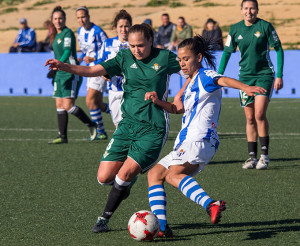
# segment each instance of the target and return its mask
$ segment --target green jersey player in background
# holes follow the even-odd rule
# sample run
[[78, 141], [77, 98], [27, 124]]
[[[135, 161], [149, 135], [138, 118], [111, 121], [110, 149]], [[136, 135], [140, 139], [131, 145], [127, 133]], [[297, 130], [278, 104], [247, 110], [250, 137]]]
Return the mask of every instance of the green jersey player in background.
[[[269, 145], [269, 127], [266, 115], [267, 109], [272, 93], [274, 87], [277, 93], [283, 86], [282, 74], [283, 68], [283, 52], [279, 38], [273, 26], [268, 22], [261, 19], [257, 18], [258, 10], [258, 2], [255, 0], [243, 0], [241, 4], [241, 12], [244, 20], [241, 21], [231, 26], [219, 67], [219, 73], [223, 74], [231, 54], [238, 47], [241, 55], [239, 80], [244, 83], [251, 86], [256, 85], [264, 88], [268, 91], [265, 94], [252, 97], [248, 96], [242, 91], [240, 91], [240, 102], [244, 110], [246, 118], [246, 129], [248, 145], [248, 150], [250, 158], [243, 164], [243, 169], [267, 169], [269, 162], [269, 157], [268, 153]], [[269, 56], [269, 46], [274, 47], [277, 54], [277, 72], [275, 82], [274, 79], [275, 76], [272, 63]], [[258, 136], [261, 147], [261, 156], [257, 162], [257, 140]]]
[[101, 185], [113, 184], [112, 188], [107, 201], [105, 209], [92, 230], [95, 233], [108, 231], [108, 222], [114, 212], [120, 204], [129, 194], [130, 188], [139, 173], [144, 173], [154, 165], [165, 143], [168, 131], [168, 113], [148, 100], [144, 100], [146, 92], [155, 91], [159, 99], [163, 101], [167, 101], [169, 77], [172, 73], [176, 73], [180, 71], [180, 67], [176, 55], [168, 50], [157, 49], [153, 47], [153, 39], [154, 35], [151, 27], [146, 24], [132, 26], [129, 31], [128, 36], [129, 49], [121, 49], [115, 57], [92, 67], [70, 65], [57, 60], [51, 59], [45, 63], [55, 70], [61, 70], [88, 77], [108, 75], [112, 77], [122, 73], [124, 77], [123, 90], [124, 88], [123, 100], [121, 108], [123, 118], [119, 123], [103, 155], [98, 171], [98, 180]]
[[[91, 121], [81, 108], [75, 105], [75, 99], [77, 98], [78, 92], [82, 82], [82, 77], [63, 71], [57, 71], [54, 81], [54, 89], [53, 96], [56, 100], [56, 104], [58, 120], [59, 136], [48, 143], [53, 144], [68, 143], [67, 135], [68, 113], [72, 114], [82, 121], [89, 128], [91, 135], [90, 139], [93, 140], [97, 137], [97, 128], [95, 123]], [[51, 17], [52, 22], [54, 25], [57, 33], [53, 43], [53, 49], [55, 58], [65, 63], [72, 64], [78, 64], [76, 53], [76, 40], [73, 31], [66, 27], [66, 15], [62, 8], [59, 6], [54, 8]]]

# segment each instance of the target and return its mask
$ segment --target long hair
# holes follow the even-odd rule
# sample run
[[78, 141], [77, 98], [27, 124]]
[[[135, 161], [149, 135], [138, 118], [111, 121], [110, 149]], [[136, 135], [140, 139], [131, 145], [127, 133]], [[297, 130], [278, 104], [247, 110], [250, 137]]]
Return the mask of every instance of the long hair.
[[215, 70], [216, 70], [215, 60], [215, 56], [212, 54], [216, 51], [216, 47], [214, 42], [210, 40], [208, 40], [199, 35], [197, 35], [192, 38], [189, 38], [184, 40], [178, 45], [178, 49], [186, 47], [188, 47], [195, 55], [202, 54], [203, 57], [206, 63], [206, 65]]
[[64, 10], [63, 10], [61, 6], [56, 6], [53, 10], [51, 16], [51, 21], [53, 17], [53, 14], [56, 12], [61, 12], [64, 18], [65, 21], [66, 19], [66, 14]]

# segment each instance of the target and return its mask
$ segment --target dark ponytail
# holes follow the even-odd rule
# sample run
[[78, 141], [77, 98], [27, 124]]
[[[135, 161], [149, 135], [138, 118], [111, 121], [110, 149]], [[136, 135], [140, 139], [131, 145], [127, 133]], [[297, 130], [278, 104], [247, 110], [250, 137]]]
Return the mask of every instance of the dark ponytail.
[[216, 43], [210, 40], [208, 40], [199, 35], [184, 40], [178, 45], [178, 49], [186, 47], [188, 47], [195, 55], [202, 54], [203, 57], [206, 63], [206, 65], [215, 70], [216, 70], [215, 60], [215, 56], [213, 54], [216, 50]]
[[149, 25], [144, 23], [142, 24], [137, 24], [131, 27], [129, 30], [128, 36], [132, 33], [138, 33], [138, 32], [144, 35], [144, 39], [145, 37], [149, 42], [151, 39], [152, 43], [152, 47], [153, 46], [154, 34], [152, 27]]

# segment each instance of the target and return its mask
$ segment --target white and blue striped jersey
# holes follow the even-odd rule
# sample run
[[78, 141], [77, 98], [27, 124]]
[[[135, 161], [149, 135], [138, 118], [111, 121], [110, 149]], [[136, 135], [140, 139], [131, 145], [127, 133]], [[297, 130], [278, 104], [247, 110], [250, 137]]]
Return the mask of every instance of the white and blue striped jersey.
[[[129, 47], [128, 42], [122, 42], [117, 38], [119, 37], [116, 37], [112, 38], [106, 39], [99, 53], [100, 58], [97, 62], [97, 64], [103, 61], [105, 61], [114, 58], [121, 49], [126, 49]], [[107, 87], [108, 90], [117, 91], [123, 91], [122, 85], [124, 81], [123, 82], [124, 78], [123, 76], [114, 76], [114, 77], [110, 79], [112, 80], [108, 82]]]
[[176, 139], [174, 146], [174, 150], [177, 150], [184, 141], [200, 141], [204, 139], [208, 139], [213, 144], [217, 147], [219, 143], [217, 132], [216, 130], [218, 123], [221, 106], [222, 94], [221, 86], [215, 84], [214, 82], [223, 76], [216, 72], [205, 68], [200, 68], [198, 72], [187, 86], [185, 90], [182, 98], [184, 106], [185, 112], [182, 119], [182, 127]]
[[[93, 23], [91, 23], [91, 28], [88, 30], [81, 26], [78, 30], [78, 38], [80, 49], [82, 53], [83, 54], [79, 57], [83, 59], [86, 56], [95, 58], [95, 61], [97, 61], [99, 57], [99, 52], [102, 45], [104, 41], [108, 38], [105, 32], [98, 26]], [[92, 66], [96, 64], [95, 63], [93, 62], [88, 65]]]
[[35, 47], [36, 45], [36, 34], [34, 30], [34, 29], [27, 27], [29, 28], [23, 29], [19, 29], [18, 34], [14, 42], [15, 43], [19, 43], [19, 47]]

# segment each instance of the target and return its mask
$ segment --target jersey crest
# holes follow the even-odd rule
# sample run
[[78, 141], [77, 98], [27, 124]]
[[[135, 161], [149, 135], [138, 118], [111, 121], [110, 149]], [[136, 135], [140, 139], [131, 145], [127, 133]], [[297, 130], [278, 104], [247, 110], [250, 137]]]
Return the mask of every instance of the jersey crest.
[[158, 66], [160, 65], [156, 63], [151, 67], [156, 71], [158, 71], [161, 67], [162, 66]]
[[59, 44], [63, 41], [59, 38], [57, 40], [58, 45]]
[[261, 34], [258, 30], [254, 35], [258, 38], [262, 35]]

